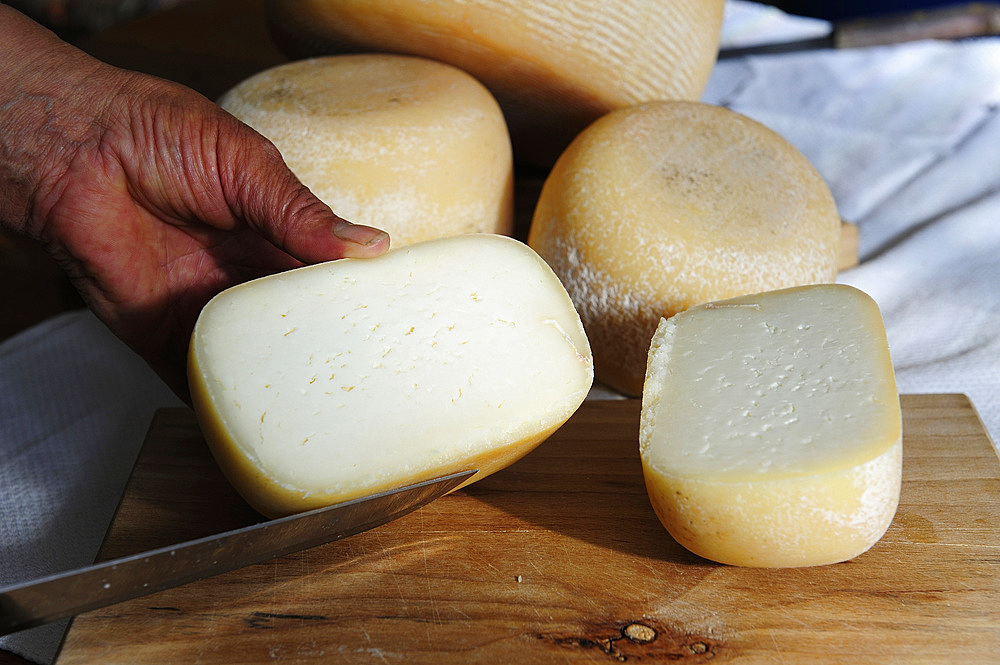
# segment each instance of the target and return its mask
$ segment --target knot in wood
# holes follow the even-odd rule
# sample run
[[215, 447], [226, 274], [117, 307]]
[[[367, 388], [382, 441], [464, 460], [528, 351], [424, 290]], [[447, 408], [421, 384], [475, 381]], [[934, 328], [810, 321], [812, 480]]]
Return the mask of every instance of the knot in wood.
[[627, 638], [635, 643], [644, 644], [650, 643], [656, 639], [657, 635], [656, 631], [651, 627], [642, 623], [634, 622], [625, 626], [622, 630], [622, 634]]

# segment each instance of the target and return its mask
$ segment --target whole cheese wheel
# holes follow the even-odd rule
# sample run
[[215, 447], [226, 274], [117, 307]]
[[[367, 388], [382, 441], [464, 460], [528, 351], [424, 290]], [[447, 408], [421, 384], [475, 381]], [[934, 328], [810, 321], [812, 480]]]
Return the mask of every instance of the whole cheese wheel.
[[226, 476], [253, 507], [268, 516], [289, 514], [468, 469], [479, 469], [473, 481], [513, 463], [557, 429], [582, 403], [593, 381], [589, 344], [568, 295], [547, 265], [524, 244], [504, 236], [471, 234], [413, 244], [372, 259], [345, 259], [298, 269], [241, 284], [219, 294], [206, 305], [195, 326], [189, 357], [189, 378], [195, 410], [208, 443]]
[[276, 43], [297, 56], [350, 51], [389, 51], [423, 56], [457, 65], [485, 83], [502, 102], [515, 142], [517, 159], [550, 165], [579, 130], [607, 111], [648, 101], [666, 99], [699, 99], [717, 57], [724, 0], [612, 0], [576, 0], [569, 2], [550, 0], [282, 0], [270, 3], [270, 20]]
[[251, 76], [220, 97], [219, 104], [272, 141], [296, 176], [339, 215], [351, 221], [387, 230], [395, 246], [469, 232], [510, 234], [513, 221], [513, 175], [510, 139], [500, 107], [487, 89], [469, 75], [449, 65], [418, 58], [388, 55], [358, 55], [310, 59], [281, 65]]
[[865, 294], [849, 286], [830, 284], [781, 290], [698, 306], [661, 322], [651, 343], [640, 422], [640, 451], [647, 490], [656, 513], [673, 538], [695, 553], [721, 563], [760, 567], [791, 567], [827, 564], [851, 559], [877, 543], [893, 519], [900, 497], [902, 448], [900, 407], [884, 328], [878, 306]]
[[642, 393], [648, 345], [659, 320], [696, 304], [751, 293], [835, 279], [840, 243], [840, 218], [828, 187], [806, 158], [783, 138], [755, 121], [723, 108], [692, 102], [655, 102], [609, 113], [584, 131], [561, 156], [543, 186], [527, 240], [561, 278], [577, 306], [593, 346], [597, 379], [630, 396]]

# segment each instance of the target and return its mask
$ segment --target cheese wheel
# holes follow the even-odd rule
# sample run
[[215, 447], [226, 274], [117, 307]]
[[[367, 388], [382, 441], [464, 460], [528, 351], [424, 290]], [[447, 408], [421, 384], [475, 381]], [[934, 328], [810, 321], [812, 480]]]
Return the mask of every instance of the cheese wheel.
[[389, 51], [423, 56], [457, 65], [485, 83], [500, 100], [512, 131], [517, 159], [550, 165], [570, 140], [590, 122], [611, 110], [648, 101], [666, 99], [697, 100], [705, 88], [718, 51], [724, 0], [660, 0], [654, 3], [637, 0], [576, 0], [569, 2], [542, 0], [284, 0], [270, 4], [270, 22], [276, 43], [297, 57], [347, 51]]
[[544, 183], [531, 224], [528, 241], [561, 278], [578, 308], [594, 349], [597, 379], [619, 391], [636, 396], [642, 391], [648, 346], [659, 320], [696, 304], [761, 291], [834, 280], [840, 244], [840, 223], [834, 199], [822, 178], [799, 151], [765, 126], [727, 109], [693, 102], [655, 102], [609, 113], [584, 131], [562, 155]]
[[252, 76], [223, 95], [218, 104], [272, 141], [298, 178], [343, 218], [387, 231], [396, 246], [439, 237], [475, 232], [510, 234], [513, 221], [513, 175], [510, 139], [500, 107], [487, 89], [469, 75], [449, 65], [418, 58], [387, 55], [356, 55], [305, 60], [278, 66]]
[[760, 567], [792, 567], [827, 564], [847, 560], [866, 551], [881, 538], [895, 514], [900, 493], [902, 448], [900, 407], [884, 328], [878, 306], [865, 294], [850, 286], [831, 284], [786, 289], [698, 306], [661, 322], [651, 343], [640, 421], [640, 451], [646, 484], [653, 507], [667, 530], [680, 544], [702, 557], [726, 564]]
[[521, 458], [562, 424], [580, 406], [591, 386], [593, 374], [589, 344], [568, 295], [548, 266], [523, 243], [504, 236], [473, 234], [417, 243], [372, 259], [347, 259], [301, 268], [238, 285], [219, 294], [206, 305], [195, 326], [189, 356], [189, 378], [195, 410], [207, 441], [226, 476], [251, 505], [267, 516], [277, 516], [322, 506], [462, 470], [479, 469], [475, 481]]

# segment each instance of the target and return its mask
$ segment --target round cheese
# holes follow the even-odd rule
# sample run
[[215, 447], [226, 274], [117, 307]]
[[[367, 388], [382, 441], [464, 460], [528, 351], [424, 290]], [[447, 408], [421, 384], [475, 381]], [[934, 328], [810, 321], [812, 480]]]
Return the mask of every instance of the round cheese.
[[694, 102], [655, 102], [609, 113], [584, 131], [561, 156], [545, 182], [531, 224], [528, 241], [561, 278], [576, 304], [593, 346], [597, 379], [630, 396], [641, 394], [649, 343], [659, 320], [697, 304], [748, 293], [831, 280], [836, 276], [841, 226], [834, 201], [826, 183], [797, 149], [762, 125], [727, 109]]
[[454, 64], [484, 82], [502, 102], [514, 139], [517, 159], [550, 165], [569, 141], [591, 121], [613, 109], [658, 99], [699, 99], [717, 56], [724, 2], [720, 0], [660, 0], [654, 3], [637, 0], [576, 0], [569, 2], [538, 0], [285, 0], [271, 6], [271, 23], [276, 42], [297, 57], [345, 51], [385, 51], [419, 55]]
[[897, 509], [901, 484], [902, 443], [900, 406], [883, 323], [877, 305], [865, 294], [849, 286], [830, 284], [795, 288], [736, 298], [693, 308], [662, 322], [651, 344], [640, 422], [640, 451], [646, 484], [654, 510], [673, 537], [692, 552], [721, 563], [760, 567], [789, 567], [829, 564], [853, 558], [872, 547], [886, 531]]
[[219, 104], [272, 141], [296, 176], [339, 215], [351, 221], [387, 230], [394, 246], [440, 237], [475, 232], [510, 234], [513, 221], [513, 172], [510, 140], [500, 108], [488, 90], [469, 75], [449, 65], [418, 58], [387, 55], [356, 55], [310, 59], [277, 66], [250, 77], [220, 97]]
[[523, 243], [502, 235], [472, 234], [429, 241], [395, 249], [374, 259], [344, 259], [285, 272], [235, 286], [213, 298], [203, 309], [194, 329], [189, 357], [189, 378], [193, 403], [207, 441], [226, 476], [253, 507], [269, 517], [297, 512], [465, 470], [478, 469], [474, 481], [510, 464], [534, 448], [573, 414], [588, 394], [593, 376], [589, 344], [569, 297], [547, 265]]

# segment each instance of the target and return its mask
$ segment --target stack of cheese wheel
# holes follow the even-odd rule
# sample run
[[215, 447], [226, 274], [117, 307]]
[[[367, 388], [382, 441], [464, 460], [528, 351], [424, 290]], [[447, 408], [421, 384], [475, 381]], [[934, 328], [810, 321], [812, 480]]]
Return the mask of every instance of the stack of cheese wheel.
[[561, 156], [544, 184], [531, 226], [528, 242], [550, 264], [566, 286], [579, 311], [593, 347], [597, 380], [629, 395], [641, 395], [650, 341], [659, 321], [696, 304], [751, 293], [832, 280], [836, 274], [841, 227], [834, 200], [825, 182], [804, 156], [777, 134], [744, 116], [722, 108], [694, 102], [656, 102], [611, 112], [586, 129]]
[[221, 96], [220, 105], [271, 140], [297, 177], [338, 214], [351, 221], [387, 230], [395, 247], [441, 236], [478, 232], [509, 234], [513, 221], [513, 171], [510, 139], [500, 107], [487, 89], [469, 75], [453, 66], [420, 58], [391, 55], [352, 55], [315, 58], [281, 65], [252, 76]]
[[472, 3], [449, 0], [281, 0], [270, 4], [270, 22], [276, 42], [295, 57], [356, 51], [396, 52], [428, 57], [456, 65], [486, 84], [500, 100], [511, 128], [517, 159], [550, 165], [575, 134], [599, 116], [611, 110], [648, 101], [666, 99], [699, 99], [717, 56], [724, 0], [573, 0], [480, 0]]

